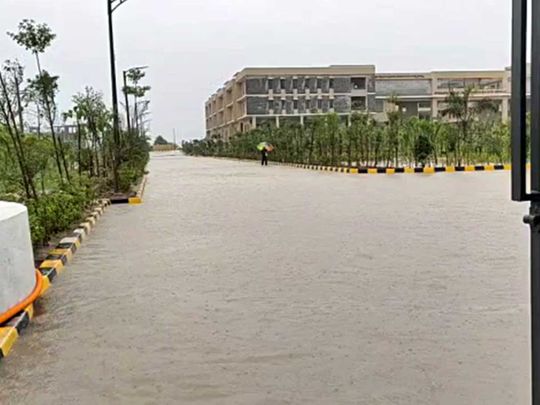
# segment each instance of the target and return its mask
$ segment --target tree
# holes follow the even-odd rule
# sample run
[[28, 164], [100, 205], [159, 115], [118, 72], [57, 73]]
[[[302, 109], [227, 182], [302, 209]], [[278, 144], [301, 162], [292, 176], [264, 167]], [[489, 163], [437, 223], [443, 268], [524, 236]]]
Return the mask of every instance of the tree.
[[[86, 87], [84, 92], [80, 92], [73, 96], [72, 100], [74, 104], [74, 108], [77, 112], [78, 122], [80, 126], [85, 125], [87, 129], [89, 137], [89, 151], [88, 155], [90, 156], [89, 165], [90, 176], [96, 176], [101, 177], [103, 168], [114, 166], [112, 139], [107, 143], [107, 135], [110, 135], [111, 131], [112, 112], [107, 108], [103, 99], [103, 94], [95, 90], [91, 87]], [[107, 151], [106, 148], [107, 144], [111, 145]]]
[[[334, 115], [323, 115], [305, 118], [304, 126], [290, 119], [282, 119], [279, 129], [272, 125], [272, 121], [260, 122], [258, 128], [247, 132], [234, 134], [229, 140], [224, 140], [217, 133], [202, 141], [184, 142], [184, 153], [196, 155], [211, 155], [250, 158], [256, 158], [256, 145], [262, 141], [268, 141], [276, 147], [273, 155], [279, 161], [326, 165], [340, 164], [344, 158], [349, 166], [373, 166], [395, 164], [399, 165], [432, 164], [457, 164], [459, 155], [456, 146], [459, 138], [467, 160], [478, 163], [496, 161], [500, 163], [508, 161], [510, 154], [510, 138], [508, 125], [500, 123], [499, 119], [483, 114], [494, 110], [486, 101], [486, 106], [470, 102], [470, 107], [478, 111], [470, 123], [465, 143], [457, 123], [425, 119], [416, 117], [406, 118], [399, 111], [390, 112], [390, 121], [385, 124], [376, 122], [368, 113], [355, 113], [350, 116], [350, 127]], [[341, 154], [339, 144], [341, 138], [343, 149]]]
[[134, 127], [137, 132], [140, 132], [142, 115], [139, 110], [138, 99], [144, 98], [147, 92], [151, 90], [151, 86], [143, 86], [139, 85], [140, 81], [147, 75], [142, 68], [135, 68], [131, 69], [127, 72], [127, 76], [129, 83], [123, 90], [125, 94], [134, 96]]
[[427, 160], [431, 155], [433, 151], [433, 146], [431, 142], [429, 137], [425, 134], [421, 133], [416, 140], [415, 144], [414, 153], [415, 161], [421, 164], [421, 166], [425, 166]]
[[461, 165], [463, 159], [462, 148], [463, 144], [470, 142], [470, 132], [472, 123], [483, 113], [489, 111], [497, 111], [497, 107], [491, 100], [483, 99], [475, 102], [471, 101], [471, 96], [474, 92], [475, 88], [471, 86], [467, 86], [461, 93], [451, 89], [445, 100], [447, 107], [442, 110], [443, 117], [448, 117], [456, 120], [456, 125], [459, 131], [456, 146], [457, 165]]
[[53, 146], [49, 138], [39, 138], [35, 136], [29, 135], [24, 137], [23, 144], [27, 161], [29, 177], [33, 180], [39, 173], [46, 172], [50, 158], [53, 152]]
[[12, 80], [12, 89], [14, 93], [15, 99], [16, 111], [18, 118], [19, 131], [24, 134], [24, 121], [23, 117], [24, 109], [22, 101], [23, 97], [23, 90], [21, 86], [24, 80], [24, 68], [18, 61], [14, 61], [6, 60], [4, 67], [6, 74], [10, 75]]
[[354, 112], [351, 117], [351, 125], [346, 129], [347, 149], [347, 157], [348, 165], [351, 166], [354, 159], [357, 167], [361, 167], [361, 162], [364, 162], [367, 148], [365, 140], [368, 132], [369, 118], [368, 114]]
[[330, 154], [330, 164], [334, 166], [337, 164], [337, 156], [339, 155], [341, 144], [340, 123], [340, 119], [338, 115], [334, 113], [331, 113], [327, 115], [326, 114], [325, 137], [329, 144]]
[[168, 141], [161, 136], [159, 136], [155, 139], [154, 144], [155, 145], [168, 145], [169, 143]]
[[30, 172], [26, 155], [26, 151], [23, 145], [23, 140], [24, 134], [19, 126], [17, 117], [18, 113], [17, 106], [19, 101], [18, 90], [20, 73], [19, 69], [13, 70], [9, 64], [3, 66], [0, 70], [0, 125], [5, 127], [10, 137], [17, 162], [20, 171], [21, 181], [27, 198], [38, 198], [37, 192], [34, 184], [33, 177]]
[[54, 124], [56, 107], [55, 98], [58, 87], [57, 80], [58, 76], [52, 76], [47, 72], [42, 70], [40, 56], [52, 43], [56, 36], [47, 24], [39, 24], [32, 20], [25, 19], [18, 24], [18, 33], [7, 33], [16, 43], [32, 53], [35, 56], [38, 70], [38, 77], [34, 79], [31, 85], [40, 97], [49, 125], [54, 146], [56, 161], [60, 179], [64, 178], [62, 167], [64, 168], [66, 180], [70, 181], [70, 177], [64, 150], [62, 140], [57, 138]]
[[394, 166], [397, 167], [399, 162], [400, 133], [400, 129], [402, 122], [402, 111], [398, 103], [398, 98], [394, 95], [388, 100], [392, 107], [392, 110], [387, 112], [388, 121], [386, 129], [387, 140], [388, 146], [387, 167], [390, 160], [394, 159]]
[[[56, 135], [55, 124], [57, 116], [57, 107], [55, 101], [54, 101], [59, 90], [58, 81], [59, 77], [50, 75], [46, 70], [42, 70], [40, 74], [33, 79], [29, 81], [29, 88], [31, 92], [40, 95], [38, 99], [41, 109], [45, 111], [52, 137], [55, 148], [58, 152], [57, 155], [59, 162], [57, 162], [63, 166], [65, 176], [68, 182], [70, 181], [70, 173], [67, 160], [65, 154], [65, 150], [62, 139]], [[60, 177], [63, 178], [61, 167], [59, 170]]]

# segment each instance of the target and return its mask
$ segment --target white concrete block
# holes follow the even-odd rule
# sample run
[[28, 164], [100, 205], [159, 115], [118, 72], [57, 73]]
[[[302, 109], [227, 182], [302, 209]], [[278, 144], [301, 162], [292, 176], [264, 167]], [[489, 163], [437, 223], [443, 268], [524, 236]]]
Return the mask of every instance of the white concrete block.
[[20, 204], [11, 203], [0, 201], [0, 314], [5, 312], [30, 295], [35, 286], [35, 272], [33, 252], [27, 211], [26, 207]]

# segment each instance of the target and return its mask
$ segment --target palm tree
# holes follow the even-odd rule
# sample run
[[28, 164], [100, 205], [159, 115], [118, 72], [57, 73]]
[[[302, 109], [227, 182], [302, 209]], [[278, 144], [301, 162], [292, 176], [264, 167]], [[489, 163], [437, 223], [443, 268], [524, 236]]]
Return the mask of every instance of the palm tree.
[[489, 111], [497, 111], [498, 107], [492, 100], [483, 99], [475, 102], [471, 102], [471, 96], [474, 92], [475, 88], [471, 86], [467, 86], [461, 93], [451, 89], [445, 100], [447, 107], [441, 111], [443, 117], [447, 117], [455, 119], [459, 131], [456, 146], [456, 153], [458, 165], [462, 165], [462, 145], [470, 141], [470, 131], [472, 123], [479, 118], [482, 113]]

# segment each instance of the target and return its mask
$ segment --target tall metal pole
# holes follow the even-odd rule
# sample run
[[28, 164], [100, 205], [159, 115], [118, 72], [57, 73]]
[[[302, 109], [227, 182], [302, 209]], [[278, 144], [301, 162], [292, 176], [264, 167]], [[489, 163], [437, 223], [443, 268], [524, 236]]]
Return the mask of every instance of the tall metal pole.
[[106, 0], [107, 4], [109, 35], [110, 60], [111, 76], [112, 103], [113, 105], [113, 136], [114, 144], [113, 149], [114, 149], [113, 166], [114, 186], [117, 193], [119, 190], [119, 180], [118, 176], [119, 160], [119, 149], [120, 137], [119, 128], [118, 105], [117, 85], [116, 74], [116, 66], [114, 46], [113, 14], [113, 0]]
[[129, 103], [129, 97], [127, 83], [127, 71], [123, 71], [124, 91], [125, 98], [126, 112], [126, 117], [128, 134], [132, 133], [131, 132], [130, 112]]
[[512, 199], [516, 201], [531, 201], [529, 215], [525, 216], [524, 221], [530, 226], [531, 236], [530, 298], [531, 302], [531, 397], [533, 405], [540, 405], [540, 248], [540, 0], [532, 0], [532, 38], [531, 45], [532, 49], [531, 72], [531, 136], [530, 140], [531, 154], [531, 187], [528, 193], [526, 183], [527, 134], [526, 102], [527, 98], [527, 34], [528, 0], [513, 0], [512, 57]]
[[534, 196], [531, 200], [530, 214], [526, 221], [531, 227], [531, 322], [532, 344], [532, 400], [534, 405], [540, 404], [540, 344], [538, 340], [540, 336], [540, 203], [537, 198], [540, 188], [540, 19], [540, 0], [532, 0], [532, 20], [531, 89], [531, 192]]
[[538, 339], [540, 335], [540, 203], [537, 201], [531, 201], [530, 214], [525, 217], [524, 221], [531, 226], [531, 270], [530, 283], [531, 305], [531, 353], [532, 403], [534, 405], [540, 405], [540, 345]]

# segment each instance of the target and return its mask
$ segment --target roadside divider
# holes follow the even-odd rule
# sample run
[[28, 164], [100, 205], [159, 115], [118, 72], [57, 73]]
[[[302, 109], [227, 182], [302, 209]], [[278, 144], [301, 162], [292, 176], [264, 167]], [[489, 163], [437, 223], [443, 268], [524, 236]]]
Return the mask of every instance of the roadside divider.
[[320, 171], [325, 171], [355, 174], [367, 174], [371, 175], [380, 174], [392, 175], [397, 174], [426, 174], [447, 173], [468, 172], [491, 171], [511, 171], [511, 164], [505, 164], [472, 165], [460, 166], [437, 166], [415, 167], [339, 167], [315, 165], [281, 163], [282, 165], [311, 170]]
[[39, 265], [36, 274], [36, 288], [32, 294], [28, 299], [30, 302], [26, 306], [26, 301], [22, 303], [24, 307], [17, 313], [4, 322], [0, 324], [0, 359], [7, 357], [10, 353], [15, 343], [20, 336], [22, 332], [29, 324], [33, 316], [34, 310], [34, 302], [46, 293], [50, 289], [54, 279], [66, 269], [66, 267], [71, 261], [83, 242], [89, 235], [106, 208], [112, 203], [109, 199], [97, 200], [87, 218], [68, 236], [60, 240], [54, 249], [50, 250], [45, 258]]

